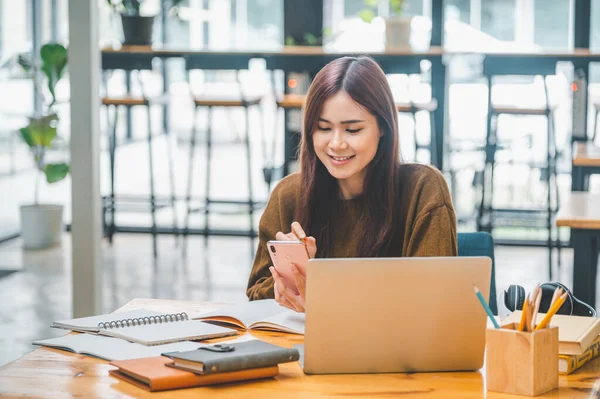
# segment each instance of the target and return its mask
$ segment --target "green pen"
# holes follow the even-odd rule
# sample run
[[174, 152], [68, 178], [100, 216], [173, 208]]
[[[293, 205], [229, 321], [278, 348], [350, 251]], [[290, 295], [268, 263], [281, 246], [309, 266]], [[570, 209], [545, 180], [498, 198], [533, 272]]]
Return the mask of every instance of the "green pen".
[[476, 295], [481, 303], [488, 316], [491, 320], [495, 328], [500, 328], [500, 327], [495, 319], [493, 314], [487, 303], [484, 298], [480, 291], [475, 285], [473, 282], [473, 285]]

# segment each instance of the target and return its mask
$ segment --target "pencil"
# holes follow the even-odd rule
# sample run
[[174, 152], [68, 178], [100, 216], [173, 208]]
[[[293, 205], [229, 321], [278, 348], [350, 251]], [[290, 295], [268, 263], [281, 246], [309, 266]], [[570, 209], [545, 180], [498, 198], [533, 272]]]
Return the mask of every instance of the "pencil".
[[533, 314], [532, 316], [531, 331], [535, 331], [534, 330], [536, 323], [537, 316], [539, 309], [541, 301], [542, 294], [541, 289], [542, 288], [538, 285], [535, 292], [534, 301], [533, 299], [534, 307]]
[[307, 254], [310, 258], [310, 255], [307, 244], [307, 238], [306, 236], [299, 239], [302, 244], [304, 245]]
[[550, 309], [552, 307], [559, 296], [562, 295], [562, 289], [561, 287], [557, 287], [554, 292], [552, 298], [550, 305]]
[[530, 296], [527, 302], [526, 317], [525, 330], [526, 332], [530, 332], [534, 331], [531, 328], [532, 320], [533, 308], [533, 304], [531, 300], [531, 296]]
[[526, 299], [523, 304], [521, 317], [520, 322], [518, 327], [518, 331], [525, 331], [526, 315], [526, 311], [528, 304], [529, 298], [529, 294], [526, 298]]
[[500, 327], [495, 319], [493, 314], [487, 303], [484, 298], [479, 289], [473, 283], [474, 290], [479, 300], [488, 316], [492, 322], [495, 328], [500, 328]]
[[555, 303], [549, 310], [548, 312], [539, 324], [536, 326], [535, 331], [546, 327], [549, 323], [554, 314], [559, 310], [566, 300], [568, 295], [568, 292], [566, 292], [558, 298]]

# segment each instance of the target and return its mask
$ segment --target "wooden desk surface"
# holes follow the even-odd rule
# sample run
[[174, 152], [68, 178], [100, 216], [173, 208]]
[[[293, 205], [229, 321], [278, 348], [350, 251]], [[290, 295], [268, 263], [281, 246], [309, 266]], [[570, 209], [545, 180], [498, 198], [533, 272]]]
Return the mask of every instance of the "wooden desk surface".
[[[480, 398], [518, 398], [518, 396], [501, 394], [485, 391], [485, 371], [465, 372], [399, 374], [332, 375], [306, 376], [297, 362], [280, 365], [280, 376], [273, 379], [226, 385], [151, 393], [109, 376], [108, 371], [114, 368], [105, 361], [54, 349], [40, 348], [0, 369], [0, 397], [19, 398], [129, 398], [239, 398], [334, 398], [345, 397], [386, 398]], [[567, 398], [588, 398], [600, 374], [600, 358], [571, 375], [559, 377], [560, 389], [538, 397]], [[119, 310], [129, 310], [142, 307], [159, 311], [188, 311], [194, 315], [202, 311], [207, 311], [222, 305], [180, 301], [135, 299]], [[252, 334], [272, 343], [288, 347], [303, 341], [303, 336], [263, 332]]]
[[573, 147], [573, 162], [572, 162], [574, 166], [593, 167], [600, 167], [600, 147], [593, 143], [585, 142], [576, 142]]
[[562, 227], [568, 227], [582, 229], [600, 229], [600, 194], [595, 194], [587, 192], [570, 192], [561, 198], [562, 204], [557, 214], [556, 225]]

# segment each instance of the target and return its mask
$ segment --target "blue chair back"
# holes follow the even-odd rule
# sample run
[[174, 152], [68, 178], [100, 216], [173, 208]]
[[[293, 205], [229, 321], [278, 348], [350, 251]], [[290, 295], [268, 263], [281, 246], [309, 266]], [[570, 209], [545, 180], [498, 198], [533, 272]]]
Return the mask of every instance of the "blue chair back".
[[497, 308], [495, 274], [494, 244], [492, 236], [486, 232], [475, 232], [471, 233], [458, 233], [458, 256], [486, 256], [491, 258], [492, 262], [492, 266], [489, 303], [490, 308], [495, 315], [498, 313]]

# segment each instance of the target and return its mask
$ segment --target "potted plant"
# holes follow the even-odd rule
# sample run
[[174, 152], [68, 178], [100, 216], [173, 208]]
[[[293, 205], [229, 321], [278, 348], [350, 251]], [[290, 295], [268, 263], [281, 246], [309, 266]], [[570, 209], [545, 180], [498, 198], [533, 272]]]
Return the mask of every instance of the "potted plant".
[[[108, 4], [116, 13], [120, 14], [122, 25], [124, 38], [123, 45], [152, 45], [152, 39], [153, 27], [155, 16], [140, 15], [144, 0], [107, 0]], [[170, 14], [178, 15], [178, 7], [186, 0], [161, 0], [164, 11]]]
[[[404, 0], [389, 0], [389, 16], [385, 18], [386, 34], [386, 47], [406, 47], [410, 45], [411, 23], [413, 18], [403, 16], [404, 6]], [[380, 0], [365, 0], [365, 7], [359, 14], [362, 20], [368, 23], [376, 16], [376, 12], [380, 2]]]
[[[32, 155], [37, 171], [35, 186], [34, 204], [21, 206], [20, 210], [21, 224], [21, 233], [24, 247], [30, 249], [47, 247], [59, 243], [62, 229], [63, 206], [56, 204], [39, 204], [39, 190], [41, 174], [45, 175], [47, 183], [54, 183], [60, 181], [66, 177], [69, 171], [69, 165], [64, 162], [49, 163], [49, 150], [54, 149], [57, 139], [57, 126], [59, 118], [54, 109], [57, 100], [55, 89], [57, 84], [64, 74], [67, 64], [67, 49], [59, 44], [45, 44], [40, 51], [40, 59], [32, 58], [31, 60], [23, 56], [19, 56], [19, 63], [29, 75], [41, 72], [45, 75], [47, 83], [47, 90], [51, 97], [51, 101], [44, 113], [29, 118], [29, 124], [19, 130], [19, 136], [28, 146]], [[36, 91], [43, 96], [43, 90], [36, 86]]]

